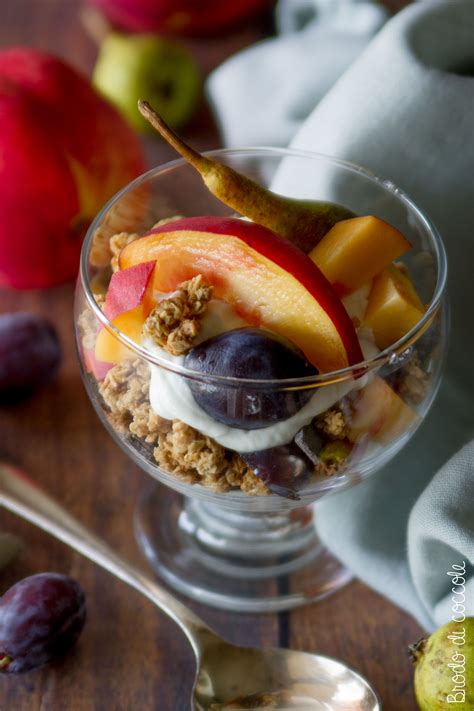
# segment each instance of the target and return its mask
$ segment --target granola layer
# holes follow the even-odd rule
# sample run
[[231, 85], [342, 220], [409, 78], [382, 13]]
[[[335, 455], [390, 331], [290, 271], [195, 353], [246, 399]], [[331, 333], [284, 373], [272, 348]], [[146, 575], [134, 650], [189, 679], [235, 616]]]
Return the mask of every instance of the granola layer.
[[173, 355], [181, 355], [187, 352], [192, 346], [194, 341], [200, 330], [202, 320], [207, 304], [212, 296], [212, 287], [205, 284], [201, 275], [197, 275], [193, 278], [180, 284], [175, 292], [167, 298], [162, 299], [149, 315], [145, 322], [142, 333]]
[[252, 471], [237, 454], [223, 447], [211, 438], [203, 435], [188, 425], [178, 420], [171, 421], [160, 417], [150, 408], [149, 395], [150, 372], [148, 364], [138, 359], [131, 359], [114, 366], [107, 374], [103, 382], [99, 387], [99, 391], [107, 408], [112, 425], [124, 435], [133, 436], [154, 447], [151, 453], [158, 465], [187, 483], [194, 484], [198, 483], [218, 492], [226, 492], [232, 489], [239, 489], [250, 495], [265, 495], [269, 493], [265, 484]]

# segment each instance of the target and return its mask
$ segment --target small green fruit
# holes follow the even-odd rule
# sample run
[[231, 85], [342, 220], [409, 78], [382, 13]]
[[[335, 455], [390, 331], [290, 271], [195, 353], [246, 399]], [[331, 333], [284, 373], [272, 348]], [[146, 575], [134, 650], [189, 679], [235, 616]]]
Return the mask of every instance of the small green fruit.
[[451, 621], [439, 629], [426, 640], [422, 640], [411, 648], [415, 666], [414, 686], [416, 698], [421, 711], [445, 711], [452, 708], [461, 711], [472, 711], [474, 707], [474, 618], [470, 617], [459, 623]]
[[119, 109], [132, 126], [141, 132], [153, 131], [148, 122], [142, 117], [137, 108], [138, 100], [144, 98], [155, 104], [168, 123], [175, 128], [182, 127], [191, 117], [199, 100], [201, 88], [201, 81], [198, 69], [192, 57], [184, 48], [157, 35], [127, 35], [114, 32], [108, 35], [102, 44], [92, 79], [94, 86]]

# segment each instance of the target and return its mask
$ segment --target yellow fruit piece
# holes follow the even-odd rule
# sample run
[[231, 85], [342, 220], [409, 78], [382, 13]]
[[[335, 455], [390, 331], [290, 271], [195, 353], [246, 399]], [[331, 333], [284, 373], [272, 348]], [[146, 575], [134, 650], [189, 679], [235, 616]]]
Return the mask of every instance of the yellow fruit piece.
[[357, 394], [353, 403], [353, 415], [348, 433], [348, 439], [354, 443], [358, 442], [366, 436], [382, 444], [388, 444], [401, 436], [417, 422], [419, 415], [401, 399], [397, 393], [381, 378], [376, 376], [361, 390]]
[[[131, 350], [121, 342], [114, 332], [103, 327], [100, 331], [97, 337], [95, 349], [95, 358], [99, 361], [116, 364], [127, 358], [131, 357]], [[116, 317], [112, 322], [115, 327], [125, 335], [137, 343], [140, 343], [144, 317], [142, 305], [125, 312]]]
[[411, 249], [411, 243], [396, 229], [376, 216], [362, 216], [339, 222], [326, 234], [309, 255], [341, 296], [351, 293], [368, 282], [385, 267]]
[[363, 321], [363, 325], [372, 329], [377, 346], [383, 349], [395, 343], [413, 328], [421, 319], [425, 311], [424, 307], [409, 276], [395, 266], [391, 265], [374, 278], [365, 315]]

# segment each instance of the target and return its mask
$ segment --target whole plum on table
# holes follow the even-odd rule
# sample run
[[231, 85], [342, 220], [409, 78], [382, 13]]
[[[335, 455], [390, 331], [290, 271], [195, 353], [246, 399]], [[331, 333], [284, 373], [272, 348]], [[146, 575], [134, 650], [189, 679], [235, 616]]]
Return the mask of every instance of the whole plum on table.
[[78, 583], [65, 575], [53, 573], [42, 573], [21, 580], [8, 590], [0, 600], [0, 673], [17, 673], [29, 671], [65, 654], [77, 640], [85, 623], [86, 613], [84, 593]]
[[[257, 328], [239, 328], [221, 334], [207, 340], [189, 351], [185, 359], [186, 367], [208, 376], [222, 376], [243, 379], [279, 381], [283, 379], [309, 377], [319, 374], [317, 369], [308, 362], [302, 352], [288, 340], [272, 332]], [[288, 418], [295, 414], [306, 404], [313, 394], [313, 390], [282, 390], [275, 384], [253, 386], [249, 384], [220, 384], [189, 379], [188, 384], [198, 405], [209, 415], [216, 420], [230, 426], [247, 430], [264, 428]]]
[[28, 312], [2, 313], [0, 319], [0, 403], [13, 402], [24, 398], [40, 387], [45, 385], [53, 379], [58, 369], [61, 358], [61, 347], [57, 333], [53, 325], [46, 319]]

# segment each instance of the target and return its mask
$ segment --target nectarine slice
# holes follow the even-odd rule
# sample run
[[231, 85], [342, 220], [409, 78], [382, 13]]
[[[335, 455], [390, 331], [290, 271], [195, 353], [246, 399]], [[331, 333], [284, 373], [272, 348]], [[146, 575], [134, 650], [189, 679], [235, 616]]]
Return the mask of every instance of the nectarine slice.
[[411, 249], [411, 243], [396, 229], [376, 216], [362, 216], [338, 222], [322, 239], [309, 255], [333, 286], [339, 295], [345, 296], [368, 282], [385, 267]]
[[159, 292], [173, 291], [179, 283], [201, 273], [205, 281], [214, 286], [215, 295], [231, 304], [241, 316], [252, 324], [261, 325], [286, 337], [302, 349], [308, 359], [322, 372], [329, 372], [363, 360], [358, 339], [352, 322], [335, 292], [312, 261], [297, 248], [260, 225], [233, 218], [200, 217], [186, 219], [170, 223], [131, 243], [122, 250], [119, 261], [120, 268], [127, 268], [145, 261], [156, 260], [154, 288]]
[[93, 374], [97, 381], [103, 381], [108, 372], [113, 366], [113, 363], [107, 362], [109, 363], [98, 361], [95, 357], [95, 348], [85, 349], [83, 351], [84, 360], [86, 371]]
[[[141, 332], [144, 321], [153, 307], [153, 274], [155, 267], [155, 261], [148, 261], [122, 271], [115, 272], [110, 281], [103, 310], [105, 314], [117, 329], [136, 342], [141, 342]], [[130, 351], [109, 328], [103, 327], [98, 333], [95, 350], [95, 359], [107, 363], [117, 363], [126, 357], [130, 357]]]
[[152, 277], [155, 266], [155, 261], [150, 261], [132, 267], [128, 269], [115, 272], [112, 276], [109, 285], [103, 310], [107, 317], [111, 320], [115, 319], [120, 314], [133, 309], [140, 305], [142, 306], [144, 318], [148, 315], [153, 306], [152, 300], [153, 286]]
[[372, 329], [378, 347], [383, 349], [395, 343], [413, 328], [423, 316], [425, 309], [410, 278], [399, 269], [392, 265], [384, 270], [374, 278], [365, 315], [362, 324]]
[[[132, 354], [125, 344], [123, 344], [114, 332], [107, 327], [103, 327], [98, 334], [95, 347], [95, 359], [102, 362], [115, 364], [119, 363], [126, 358], [130, 358]], [[137, 343], [141, 343], [141, 334], [144, 321], [143, 311], [141, 305], [129, 311], [124, 312], [112, 320], [113, 325], [122, 333]]]
[[419, 415], [401, 399], [397, 393], [381, 378], [376, 376], [361, 390], [356, 394], [353, 404], [353, 414], [348, 433], [348, 439], [355, 443], [367, 436], [382, 444], [388, 444], [402, 435], [418, 421]]

